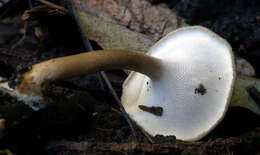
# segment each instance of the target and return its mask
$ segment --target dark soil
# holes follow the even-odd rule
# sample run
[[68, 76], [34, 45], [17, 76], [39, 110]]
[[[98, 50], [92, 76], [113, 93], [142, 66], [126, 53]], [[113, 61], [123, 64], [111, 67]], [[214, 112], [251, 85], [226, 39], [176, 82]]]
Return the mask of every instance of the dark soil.
[[[54, 84], [47, 95], [52, 99], [53, 105], [45, 109], [36, 112], [17, 100], [5, 94], [0, 93], [0, 112], [1, 118], [7, 118], [7, 127], [5, 135], [0, 140], [0, 149], [9, 149], [16, 154], [118, 154], [228, 154], [260, 154], [260, 140], [260, 120], [258, 116], [245, 109], [237, 108], [229, 108], [226, 116], [217, 128], [211, 133], [199, 142], [184, 142], [176, 140], [174, 136], [166, 137], [159, 135], [153, 138], [155, 144], [151, 145], [150, 142], [140, 129], [134, 125], [136, 132], [136, 139], [123, 116], [116, 110], [112, 110], [119, 108], [107, 87], [103, 87], [96, 74], [89, 76], [71, 79]], [[20, 13], [29, 8], [27, 1], [16, 1], [14, 6], [11, 2], [3, 8], [0, 8], [0, 12], [5, 15], [0, 23], [0, 76], [5, 77], [10, 79], [15, 74], [35, 63], [52, 58], [84, 52], [85, 52], [85, 47], [77, 26], [73, 18], [69, 15], [63, 15], [59, 14], [38, 16], [37, 22], [29, 23], [27, 28], [25, 28]], [[203, 13], [216, 15], [210, 18], [207, 18], [198, 13], [184, 13], [184, 10], [191, 8], [198, 5], [202, 2], [181, 7], [185, 1], [181, 2], [172, 3], [171, 7], [175, 6], [184, 17], [189, 16], [188, 23], [205, 25], [211, 27], [217, 32], [221, 34], [229, 40], [237, 53], [249, 59], [253, 65], [256, 58], [259, 58], [257, 52], [259, 48], [257, 44], [260, 40], [256, 32], [259, 27], [259, 22], [251, 22], [247, 21], [244, 25], [240, 22], [256, 17], [259, 3], [252, 5], [255, 9], [249, 9], [249, 5], [238, 5], [245, 7], [242, 12], [238, 12], [238, 8], [227, 11], [230, 3], [225, 4], [226, 6], [214, 13], [213, 9], [208, 9]], [[107, 71], [108, 76], [119, 96], [121, 95], [122, 84], [127, 75], [122, 71]], [[204, 9], [215, 5], [204, 2], [202, 6], [194, 10]], [[26, 29], [26, 38], [18, 44], [17, 43], [22, 38], [24, 29]], [[228, 20], [228, 18], [233, 17], [236, 13], [240, 20]], [[100, 48], [93, 42], [91, 42], [95, 50]], [[254, 66], [257, 71], [257, 75], [259, 78], [259, 72], [258, 67]], [[39, 5], [39, 3], [33, 3], [33, 7]], [[228, 16], [229, 11], [234, 13]], [[228, 24], [219, 24], [226, 21]], [[60, 4], [57, 0], [52, 2]], [[241, 50], [242, 45], [246, 51]], [[52, 9], [47, 7], [42, 7], [45, 9]], [[222, 18], [217, 14], [223, 14]], [[243, 34], [239, 31], [243, 29]], [[218, 6], [225, 5], [220, 3]], [[247, 17], [243, 16], [247, 13]]]

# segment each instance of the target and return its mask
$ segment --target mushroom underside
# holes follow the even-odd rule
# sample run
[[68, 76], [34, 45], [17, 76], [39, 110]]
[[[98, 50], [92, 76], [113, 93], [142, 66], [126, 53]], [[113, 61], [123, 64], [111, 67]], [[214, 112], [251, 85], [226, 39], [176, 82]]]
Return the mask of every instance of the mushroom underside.
[[[159, 79], [152, 79], [140, 73], [132, 72], [124, 83], [122, 99], [122, 103], [128, 114], [136, 123], [153, 136], [158, 134], [163, 135], [175, 135], [177, 139], [192, 141], [200, 139], [212, 130], [222, 119], [228, 107], [229, 102], [235, 77], [232, 51], [228, 43], [209, 30], [197, 26], [185, 28], [179, 30], [171, 33], [162, 39], [150, 49], [149, 55], [163, 60], [163, 70]], [[140, 105], [148, 108], [162, 108], [162, 115], [157, 115], [152, 111], [143, 110]]]

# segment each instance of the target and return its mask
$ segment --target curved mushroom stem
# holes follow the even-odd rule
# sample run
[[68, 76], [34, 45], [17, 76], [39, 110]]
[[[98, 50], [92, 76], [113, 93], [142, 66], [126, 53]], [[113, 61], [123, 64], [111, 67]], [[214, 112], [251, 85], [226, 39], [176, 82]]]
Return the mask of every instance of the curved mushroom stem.
[[23, 74], [23, 78], [21, 83], [17, 87], [18, 93], [26, 98], [25, 96], [42, 96], [43, 88], [51, 82], [73, 77], [80, 76], [104, 70], [113, 69], [127, 69], [136, 71], [145, 74], [153, 79], [158, 78], [160, 74], [161, 60], [144, 54], [134, 52], [118, 50], [113, 50], [109, 51], [98, 51], [85, 53], [53, 59], [33, 65], [31, 70]]
[[240, 76], [241, 77], [237, 78], [236, 83], [234, 88], [234, 92], [232, 98], [230, 106], [237, 107], [237, 106], [241, 107], [246, 108], [259, 115], [260, 115], [260, 106], [259, 101], [258, 101], [252, 97], [248, 91], [248, 89], [253, 87], [258, 90], [260, 90], [260, 80], [258, 79], [248, 77]]

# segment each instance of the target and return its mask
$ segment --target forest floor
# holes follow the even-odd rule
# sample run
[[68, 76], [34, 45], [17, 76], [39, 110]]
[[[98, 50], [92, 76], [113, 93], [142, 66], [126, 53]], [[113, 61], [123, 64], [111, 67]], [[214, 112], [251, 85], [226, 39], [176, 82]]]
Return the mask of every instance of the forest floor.
[[[187, 142], [176, 140], [175, 136], [164, 137], [159, 135], [152, 138], [134, 124], [134, 128], [136, 132], [136, 138], [120, 111], [119, 107], [104, 81], [99, 79], [99, 73], [87, 76], [75, 78], [53, 84], [50, 91], [58, 104], [39, 111], [34, 111], [16, 99], [0, 92], [0, 117], [6, 119], [6, 130], [0, 141], [0, 154], [78, 154], [179, 154], [183, 155], [194, 154], [260, 154], [260, 117], [248, 110], [240, 108], [229, 108], [224, 119], [211, 133], [201, 140], [196, 142]], [[10, 79], [14, 75], [36, 63], [53, 58], [85, 52], [86, 48], [77, 24], [72, 16], [63, 14], [58, 11], [53, 14], [47, 11], [44, 4], [37, 2], [13, 0], [0, 9], [0, 77]], [[211, 28], [229, 41], [233, 48], [235, 54], [245, 59], [251, 63], [255, 71], [255, 77], [260, 78], [260, 69], [258, 65], [260, 58], [260, 25], [259, 3], [247, 5], [239, 4], [233, 9], [232, 14], [226, 14], [232, 5], [228, 3], [221, 9], [214, 11], [215, 4], [207, 4], [212, 8], [210, 12], [212, 19], [202, 15], [207, 7], [196, 4], [187, 4], [162, 1], [168, 4], [169, 8], [175, 8], [189, 25], [201, 25]], [[123, 70], [113, 70], [105, 72], [119, 97], [122, 93], [122, 85], [127, 76]], [[22, 15], [24, 11], [32, 9], [43, 4], [43, 10], [38, 11], [36, 17], [29, 22], [23, 20]], [[95, 51], [101, 48], [96, 42], [90, 41]], [[51, 1], [60, 6], [67, 7], [65, 3], [61, 3], [57, 0]], [[152, 36], [156, 33], [146, 30], [144, 34]], [[159, 38], [163, 33], [154, 35]], [[153, 3], [160, 3], [161, 1], [153, 1]], [[218, 7], [225, 5], [221, 3]], [[224, 14], [224, 17], [219, 17]]]

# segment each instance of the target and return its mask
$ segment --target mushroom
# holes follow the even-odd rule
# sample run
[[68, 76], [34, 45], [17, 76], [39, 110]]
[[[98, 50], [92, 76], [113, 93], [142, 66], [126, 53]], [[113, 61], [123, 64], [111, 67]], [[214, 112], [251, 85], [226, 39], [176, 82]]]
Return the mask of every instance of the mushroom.
[[164, 135], [175, 135], [177, 139], [189, 141], [199, 140], [213, 129], [223, 118], [227, 110], [232, 93], [235, 76], [234, 62], [231, 47], [226, 41], [214, 33], [203, 27], [196, 26], [190, 27], [182, 28], [169, 34], [153, 46], [150, 50], [149, 55], [161, 60], [162, 64], [160, 78], [156, 79], [150, 78], [142, 74], [134, 72], [130, 73], [123, 86], [122, 104], [129, 115], [134, 121], [152, 136], [159, 134]]
[[39, 110], [47, 105], [44, 95], [50, 83], [59, 80], [92, 73], [103, 70], [112, 69], [126, 69], [136, 71], [131, 73], [124, 83], [122, 99], [122, 104], [132, 120], [154, 137], [156, 134], [167, 135], [174, 135], [179, 139], [190, 141], [200, 139], [212, 130], [223, 118], [228, 107], [232, 92], [235, 76], [233, 56], [231, 48], [227, 42], [216, 34], [205, 28], [198, 26], [192, 26], [179, 29], [169, 34], [153, 46], [148, 55], [129, 51], [114, 50], [108, 51], [98, 51], [63, 57], [50, 60], [33, 65], [31, 69], [22, 75], [21, 83], [17, 84], [15, 88], [16, 95], [23, 101], [34, 109]]

